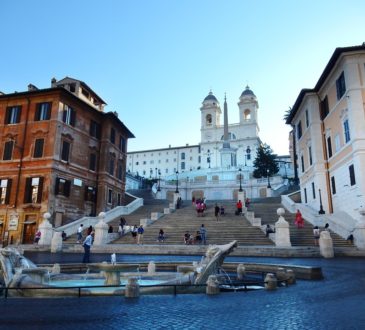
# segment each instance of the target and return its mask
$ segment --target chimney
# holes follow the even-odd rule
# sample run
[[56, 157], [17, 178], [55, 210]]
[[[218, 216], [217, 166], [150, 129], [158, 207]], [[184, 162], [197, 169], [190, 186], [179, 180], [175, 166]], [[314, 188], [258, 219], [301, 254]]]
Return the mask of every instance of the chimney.
[[39, 89], [34, 85], [30, 83], [29, 85], [28, 83], [28, 91], [34, 91]]
[[55, 77], [54, 76], [51, 80], [51, 87], [57, 87], [55, 86], [57, 82], [57, 81]]

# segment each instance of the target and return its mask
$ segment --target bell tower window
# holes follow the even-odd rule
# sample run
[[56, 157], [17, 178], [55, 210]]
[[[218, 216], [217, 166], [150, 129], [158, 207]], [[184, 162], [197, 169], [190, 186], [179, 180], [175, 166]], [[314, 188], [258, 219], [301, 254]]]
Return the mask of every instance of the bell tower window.
[[244, 112], [244, 119], [246, 120], [250, 120], [251, 118], [251, 111], [248, 109], [247, 108]]
[[212, 115], [210, 114], [209, 113], [206, 117], [206, 125], [211, 125], [212, 123]]

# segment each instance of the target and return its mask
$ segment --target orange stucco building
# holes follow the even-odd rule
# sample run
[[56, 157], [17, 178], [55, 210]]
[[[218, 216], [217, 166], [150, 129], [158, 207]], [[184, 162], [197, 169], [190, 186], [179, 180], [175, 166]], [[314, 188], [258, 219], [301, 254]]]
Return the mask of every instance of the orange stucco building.
[[52, 216], [51, 221], [55, 228], [87, 215], [93, 215], [125, 203], [125, 177], [127, 142], [133, 135], [114, 112], [104, 112], [105, 102], [88, 86], [84, 82], [67, 77], [59, 81], [52, 79], [51, 88], [41, 89], [29, 84], [27, 91], [8, 94], [0, 94], [0, 241], [27, 243], [32, 241], [36, 230], [44, 212], [50, 212]]

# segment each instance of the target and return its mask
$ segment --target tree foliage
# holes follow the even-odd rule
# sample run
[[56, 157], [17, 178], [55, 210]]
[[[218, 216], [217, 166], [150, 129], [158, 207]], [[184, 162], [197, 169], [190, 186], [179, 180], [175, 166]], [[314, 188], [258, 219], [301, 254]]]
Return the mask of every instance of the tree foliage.
[[[267, 177], [267, 175], [271, 176], [277, 173], [278, 173], [279, 169], [278, 165], [275, 161], [276, 155], [273, 154], [272, 150], [269, 145], [265, 144], [262, 144], [257, 150], [256, 158], [253, 164], [255, 169], [252, 175], [256, 178]], [[269, 172], [266, 171], [269, 170]]]

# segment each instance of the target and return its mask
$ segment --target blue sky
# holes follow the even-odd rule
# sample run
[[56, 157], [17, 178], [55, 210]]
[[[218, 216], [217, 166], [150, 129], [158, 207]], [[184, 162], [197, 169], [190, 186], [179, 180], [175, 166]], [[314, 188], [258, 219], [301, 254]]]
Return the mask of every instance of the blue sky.
[[108, 103], [105, 111], [117, 111], [120, 118], [135, 135], [129, 142], [130, 151], [198, 143], [200, 139], [200, 105], [211, 88], [222, 105], [225, 92], [227, 96], [230, 123], [238, 122], [238, 99], [247, 83], [258, 97], [260, 136], [278, 154], [288, 154], [288, 128], [282, 119], [285, 112], [293, 104], [301, 89], [314, 86], [335, 48], [360, 44], [365, 41], [365, 2], [358, 0], [338, 1], [307, 1], [183, 0], [177, 1], [169, 0], [118, 0], [76, 0], [52, 1], [0, 0], [1, 21], [0, 72], [0, 91], [7, 93], [26, 90], [26, 86], [31, 82], [39, 88], [49, 88], [52, 77], [59, 79], [68, 76], [84, 81]]

